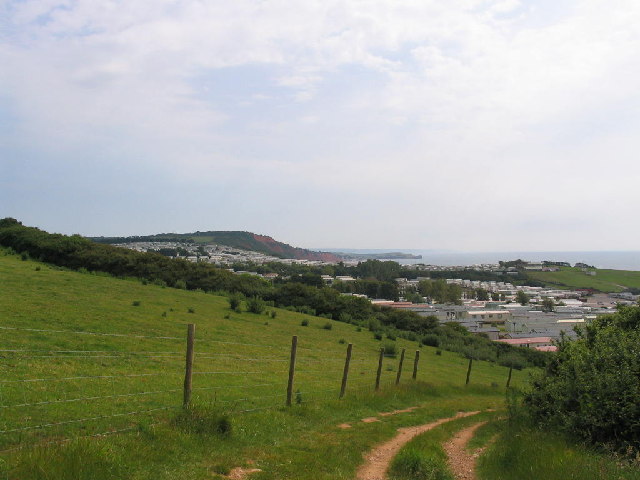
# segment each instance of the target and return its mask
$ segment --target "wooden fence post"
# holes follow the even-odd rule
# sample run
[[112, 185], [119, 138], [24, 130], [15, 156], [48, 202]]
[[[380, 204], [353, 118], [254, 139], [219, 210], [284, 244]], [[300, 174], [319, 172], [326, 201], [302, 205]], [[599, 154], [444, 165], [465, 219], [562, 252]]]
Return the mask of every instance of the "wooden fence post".
[[400, 381], [403, 365], [405, 354], [405, 349], [403, 348], [402, 350], [400, 359], [398, 369], [396, 380], [396, 385], [398, 385]]
[[352, 345], [353, 344], [349, 343], [347, 349], [346, 357], [345, 362], [342, 380], [340, 394], [339, 398], [343, 398], [346, 388], [348, 377], [350, 363], [352, 352]]
[[290, 365], [288, 383], [287, 392], [287, 396], [286, 405], [291, 407], [292, 403], [293, 387], [294, 380], [295, 368], [297, 345], [297, 336], [293, 336], [292, 339], [290, 359]]
[[418, 350], [416, 350], [415, 355], [413, 373], [412, 377], [414, 381], [415, 380], [417, 379], [418, 363], [419, 363], [420, 351]]
[[510, 386], [510, 382], [511, 382], [513, 366], [510, 366], [507, 382], [506, 386], [507, 390]]
[[186, 363], [185, 370], [183, 402], [183, 407], [188, 407], [191, 399], [192, 385], [192, 378], [193, 364], [194, 350], [195, 328], [195, 324], [188, 324], [187, 333]]
[[380, 350], [378, 366], [376, 377], [375, 390], [378, 391], [380, 387], [380, 382], [383, 363], [384, 352], [384, 348], [383, 346]]
[[465, 385], [468, 385], [470, 380], [470, 376], [472, 368], [472, 364], [473, 360], [472, 358], [469, 358], [468, 370], [467, 371], [466, 380]]

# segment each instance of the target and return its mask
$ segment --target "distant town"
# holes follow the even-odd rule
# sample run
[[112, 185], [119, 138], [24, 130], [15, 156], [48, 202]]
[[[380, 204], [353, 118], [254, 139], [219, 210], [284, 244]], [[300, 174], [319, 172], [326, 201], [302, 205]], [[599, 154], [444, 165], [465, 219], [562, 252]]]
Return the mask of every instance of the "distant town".
[[[413, 270], [426, 273], [413, 279], [395, 278], [400, 296], [399, 301], [385, 298], [368, 298], [374, 304], [386, 307], [413, 311], [422, 316], [435, 316], [441, 323], [455, 322], [472, 333], [485, 336], [496, 341], [541, 350], [556, 350], [554, 343], [564, 335], [572, 338], [576, 336], [575, 328], [587, 324], [601, 314], [614, 312], [618, 304], [636, 303], [639, 296], [627, 292], [603, 294], [587, 289], [572, 290], [512, 284], [508, 277], [519, 275], [519, 269], [527, 271], [558, 271], [561, 266], [571, 266], [562, 262], [552, 265], [541, 262], [523, 262], [518, 267], [501, 264], [485, 264], [450, 266], [419, 264], [400, 264], [404, 270]], [[265, 265], [276, 263], [314, 267], [330, 266], [340, 263], [346, 266], [356, 266], [363, 258], [346, 258], [339, 262], [284, 258], [218, 244], [195, 244], [191, 242], [162, 241], [158, 242], [135, 242], [116, 244], [117, 246], [143, 252], [155, 252], [193, 262], [204, 262], [225, 268], [239, 275], [254, 275], [273, 281], [281, 276], [275, 272], [258, 273], [254, 271], [237, 269], [238, 265]], [[487, 281], [456, 278], [446, 278], [446, 283], [460, 286], [462, 293], [461, 305], [433, 303], [429, 298], [421, 298], [421, 303], [405, 300], [404, 294], [419, 292], [420, 281], [431, 280], [429, 272], [448, 272], [486, 272], [503, 276], [505, 281]], [[323, 282], [329, 286], [338, 282], [354, 282], [359, 279], [349, 275], [321, 275]], [[575, 264], [587, 275], [596, 275], [596, 269], [585, 264]], [[477, 292], [486, 292], [488, 299], [480, 299]], [[367, 295], [343, 293], [367, 298]], [[398, 259], [403, 255], [396, 253]]]

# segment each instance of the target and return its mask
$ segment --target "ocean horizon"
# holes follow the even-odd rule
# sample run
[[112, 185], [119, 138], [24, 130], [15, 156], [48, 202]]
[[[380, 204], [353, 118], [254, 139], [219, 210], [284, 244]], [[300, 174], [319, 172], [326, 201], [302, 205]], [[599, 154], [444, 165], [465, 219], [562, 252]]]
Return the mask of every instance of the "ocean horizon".
[[457, 266], [498, 263], [500, 261], [506, 261], [520, 259], [527, 261], [557, 261], [568, 262], [572, 264], [583, 263], [602, 269], [633, 270], [640, 271], [640, 251], [585, 251], [581, 252], [569, 251], [538, 252], [530, 251], [502, 252], [451, 252], [431, 250], [409, 249], [348, 249], [330, 248], [321, 251], [334, 252], [355, 253], [359, 254], [401, 252], [416, 255], [422, 255], [422, 259], [389, 259], [407, 265], [420, 263], [445, 266]]

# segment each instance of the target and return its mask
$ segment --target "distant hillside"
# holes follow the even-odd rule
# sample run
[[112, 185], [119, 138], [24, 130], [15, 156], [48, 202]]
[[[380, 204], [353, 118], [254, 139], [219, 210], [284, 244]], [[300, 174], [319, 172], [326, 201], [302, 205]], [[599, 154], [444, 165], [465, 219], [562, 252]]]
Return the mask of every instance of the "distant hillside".
[[164, 241], [189, 242], [203, 244], [212, 243], [247, 250], [255, 251], [282, 258], [305, 260], [333, 262], [338, 262], [342, 259], [333, 253], [313, 251], [292, 246], [275, 240], [271, 237], [243, 231], [213, 231], [179, 234], [173, 233], [165, 233], [147, 236], [117, 237], [93, 237], [92, 240], [101, 243], [111, 244], [122, 243]]

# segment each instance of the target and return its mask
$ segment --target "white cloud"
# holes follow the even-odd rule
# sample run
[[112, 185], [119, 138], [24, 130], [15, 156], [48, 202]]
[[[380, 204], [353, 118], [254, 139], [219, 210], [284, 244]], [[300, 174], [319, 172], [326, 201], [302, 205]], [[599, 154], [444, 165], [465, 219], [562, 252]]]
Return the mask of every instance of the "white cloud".
[[[168, 178], [203, 184], [210, 182], [269, 182], [280, 192], [269, 199], [274, 205], [286, 205], [286, 191], [305, 183], [310, 210], [321, 214], [328, 188], [334, 198], [356, 195], [409, 236], [403, 245], [423, 246], [424, 238], [473, 249], [475, 241], [464, 236], [464, 226], [481, 225], [493, 214], [506, 229], [524, 210], [535, 217], [541, 210], [549, 220], [532, 222], [556, 230], [567, 214], [581, 220], [585, 209], [622, 234], [638, 233], [636, 228], [608, 215], [599, 195], [619, 195], [622, 212], [629, 213], [638, 200], [630, 183], [638, 181], [633, 154], [639, 147], [633, 126], [639, 126], [640, 5], [632, 1], [533, 2], [512, 0], [463, 0], [447, 2], [417, 0], [271, 1], [202, 2], [194, 0], [116, 2], [31, 0], [5, 2], [1, 21], [6, 33], [0, 37], [0, 90], [10, 113], [13, 149], [36, 150], [45, 164], [50, 152], [78, 163], [95, 151], [118, 151], [108, 158], [114, 163], [132, 162], [152, 168]], [[394, 243], [396, 231], [379, 232], [344, 215], [344, 229], [365, 232], [375, 246]], [[499, 236], [504, 243], [542, 241], [534, 227], [529, 231], [520, 225]], [[583, 220], [579, 237], [564, 233], [567, 245], [593, 235], [604, 246], [607, 239], [592, 220]], [[627, 173], [616, 183], [603, 181], [602, 165]], [[292, 226], [286, 233], [301, 243], [315, 243]], [[414, 226], [417, 215], [429, 217], [429, 229]], [[206, 80], [224, 71], [226, 82]], [[432, 232], [449, 232], [455, 241]], [[262, 68], [259, 79], [252, 68]]]

